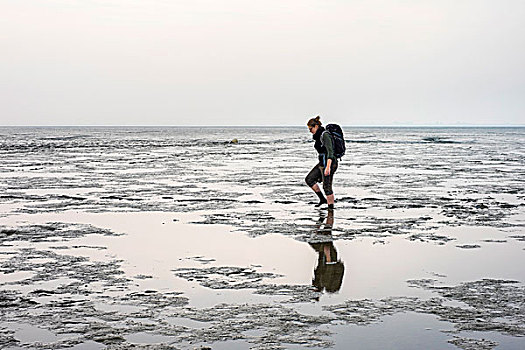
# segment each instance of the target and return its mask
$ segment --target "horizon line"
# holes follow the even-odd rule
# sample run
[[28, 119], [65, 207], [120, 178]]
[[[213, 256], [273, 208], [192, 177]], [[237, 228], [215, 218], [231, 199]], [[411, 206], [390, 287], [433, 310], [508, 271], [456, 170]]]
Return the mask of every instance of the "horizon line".
[[[303, 127], [303, 125], [144, 125], [138, 124], [134, 125], [116, 124], [90, 124], [74, 125], [58, 124], [56, 125], [0, 125], [0, 128], [7, 127], [35, 127], [39, 128], [52, 127], [149, 127], [153, 128], [157, 127], [182, 128], [266, 128], [272, 128]], [[419, 125], [403, 124], [391, 125], [393, 124], [377, 125], [347, 125], [339, 124], [343, 127], [350, 128], [433, 128], [517, 128], [515, 127], [521, 128], [525, 127], [525, 124], [506, 124], [500, 125], [496, 124], [492, 125], [488, 124], [471, 124], [449, 125], [427, 125], [423, 124]]]

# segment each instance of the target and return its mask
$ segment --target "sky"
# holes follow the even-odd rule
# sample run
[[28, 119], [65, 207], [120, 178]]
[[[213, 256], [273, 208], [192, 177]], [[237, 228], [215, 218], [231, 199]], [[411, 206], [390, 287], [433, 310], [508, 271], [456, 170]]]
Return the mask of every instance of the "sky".
[[0, 0], [0, 125], [206, 125], [221, 126], [244, 125], [276, 126], [304, 125], [311, 116], [320, 115], [323, 121], [346, 125], [525, 125], [525, 0], [184, 0]]

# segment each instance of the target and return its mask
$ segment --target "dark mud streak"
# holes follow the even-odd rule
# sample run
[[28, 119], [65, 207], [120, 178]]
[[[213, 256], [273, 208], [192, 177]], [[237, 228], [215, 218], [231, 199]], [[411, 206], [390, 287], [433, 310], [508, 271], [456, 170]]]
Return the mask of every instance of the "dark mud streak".
[[457, 248], [464, 249], [474, 249], [481, 248], [481, 246], [476, 244], [465, 244], [461, 245], [456, 245]]

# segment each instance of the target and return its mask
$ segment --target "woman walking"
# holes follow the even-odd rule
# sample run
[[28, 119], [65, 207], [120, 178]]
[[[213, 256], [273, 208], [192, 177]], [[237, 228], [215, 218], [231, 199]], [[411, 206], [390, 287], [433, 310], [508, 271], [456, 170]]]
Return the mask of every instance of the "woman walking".
[[[323, 127], [319, 116], [310, 119], [307, 123], [308, 129], [313, 135], [314, 142], [314, 147], [319, 154], [319, 162], [309, 173], [306, 177], [305, 180], [307, 184], [316, 194], [319, 198], [319, 203], [315, 205], [318, 207], [326, 203], [328, 204], [328, 208], [333, 210], [334, 206], [334, 196], [332, 188], [333, 176], [339, 165], [334, 153], [334, 147], [332, 137], [329, 132], [325, 132], [325, 128]], [[326, 199], [317, 183], [319, 183], [322, 182]]]

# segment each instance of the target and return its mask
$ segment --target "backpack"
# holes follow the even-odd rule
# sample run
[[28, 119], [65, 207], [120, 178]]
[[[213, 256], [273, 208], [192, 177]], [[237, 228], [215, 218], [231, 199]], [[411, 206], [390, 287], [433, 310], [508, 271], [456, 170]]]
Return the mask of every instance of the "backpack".
[[346, 149], [346, 144], [344, 139], [344, 135], [341, 127], [337, 124], [327, 124], [325, 127], [326, 131], [328, 131], [332, 137], [332, 139], [334, 147], [334, 153], [336, 157], [336, 158], [341, 159], [342, 156], [344, 156]]

